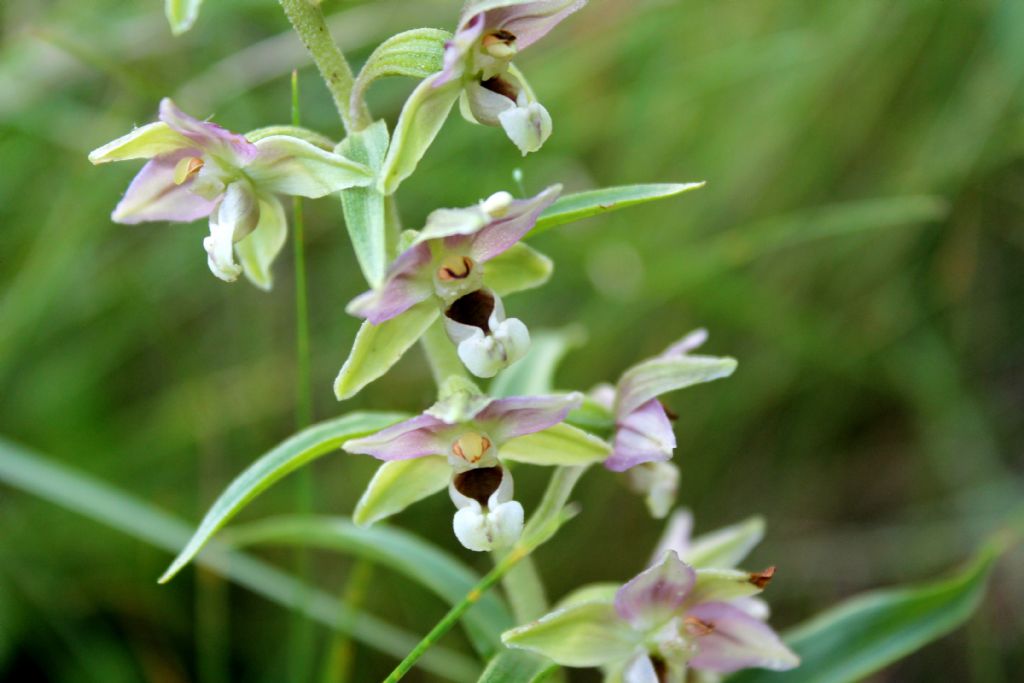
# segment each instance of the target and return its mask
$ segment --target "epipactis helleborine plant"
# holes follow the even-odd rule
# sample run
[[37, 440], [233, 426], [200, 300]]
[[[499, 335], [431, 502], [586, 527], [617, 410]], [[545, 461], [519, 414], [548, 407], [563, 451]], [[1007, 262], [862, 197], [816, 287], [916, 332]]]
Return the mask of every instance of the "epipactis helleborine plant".
[[695, 567], [681, 559], [680, 550], [695, 562], [722, 560], [727, 563], [742, 557], [759, 538], [764, 526], [756, 520], [689, 541], [689, 513], [677, 515], [660, 545], [658, 561], [613, 592], [603, 585], [585, 587], [568, 596], [556, 610], [531, 623], [505, 632], [502, 639], [508, 646], [538, 652], [567, 667], [603, 667], [607, 683], [685, 683], [688, 669], [702, 674], [702, 680], [715, 680], [719, 675], [753, 667], [784, 671], [799, 665], [799, 660], [764, 622], [763, 603], [750, 601], [750, 597], [764, 590], [774, 574], [774, 568], [752, 574], [725, 567]]
[[729, 376], [737, 368], [735, 359], [689, 354], [707, 340], [707, 331], [698, 329], [671, 345], [661, 354], [631, 367], [624, 372], [616, 385], [602, 384], [591, 390], [591, 399], [611, 413], [615, 425], [612, 440], [612, 454], [604, 463], [606, 468], [615, 472], [628, 472], [630, 486], [636, 491], [646, 496], [649, 509], [656, 518], [664, 517], [674, 504], [679, 478], [678, 466], [670, 462], [677, 444], [670, 415], [658, 397], [671, 391]]
[[530, 199], [516, 200], [508, 192], [499, 192], [471, 207], [454, 209], [439, 209], [429, 215], [424, 228], [390, 266], [383, 287], [363, 293], [349, 304], [347, 311], [376, 325], [400, 316], [420, 302], [433, 298], [442, 312], [445, 331], [457, 348], [458, 357], [475, 376], [487, 378], [524, 357], [530, 342], [527, 327], [517, 318], [506, 318], [502, 300], [487, 284], [485, 263], [511, 248], [533, 227], [542, 211], [554, 202], [562, 188], [555, 184]]
[[388, 462], [442, 456], [450, 467], [449, 494], [457, 509], [453, 522], [455, 535], [465, 548], [478, 551], [507, 547], [517, 540], [522, 532], [524, 513], [522, 505], [513, 499], [512, 474], [499, 458], [502, 446], [513, 439], [542, 431], [562, 422], [570, 410], [580, 406], [582, 394], [521, 397], [494, 399], [469, 391], [456, 391], [418, 416], [391, 426], [369, 436], [348, 441], [342, 447], [350, 453], [366, 454]]
[[522, 75], [511, 63], [512, 58], [545, 35], [565, 18], [582, 7], [587, 0], [539, 0], [532, 2], [511, 2], [507, 0], [471, 0], [466, 6], [454, 37], [445, 45], [444, 68], [433, 81], [432, 87], [439, 88], [451, 82], [461, 82], [460, 111], [469, 122], [502, 127], [506, 134], [524, 155], [539, 150], [553, 130], [549, 112], [539, 103]]
[[[351, 187], [369, 185], [374, 175], [364, 166], [291, 135], [269, 135], [254, 142], [208, 121], [201, 121], [181, 111], [169, 98], [160, 103], [158, 122], [147, 124], [91, 152], [88, 159], [95, 164], [136, 159], [148, 159], [111, 215], [115, 222], [130, 224], [155, 221], [187, 222], [209, 216], [210, 234], [203, 242], [211, 272], [222, 280], [233, 282], [242, 272], [256, 285], [266, 290], [272, 286], [271, 264], [285, 243], [287, 228], [285, 213], [277, 194], [317, 198]], [[236, 252], [241, 265], [233, 259]]]

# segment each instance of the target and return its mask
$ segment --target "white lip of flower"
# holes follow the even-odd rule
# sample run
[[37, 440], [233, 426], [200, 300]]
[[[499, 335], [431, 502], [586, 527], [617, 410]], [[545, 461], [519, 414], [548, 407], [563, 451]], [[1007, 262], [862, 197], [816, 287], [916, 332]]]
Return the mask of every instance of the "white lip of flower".
[[[449, 486], [449, 493], [458, 510], [453, 519], [453, 530], [460, 543], [468, 549], [480, 552], [509, 547], [518, 540], [522, 532], [524, 520], [524, 512], [520, 503], [512, 500], [513, 486], [511, 474], [499, 466], [491, 468], [477, 468], [455, 476]], [[492, 478], [496, 474], [501, 477], [500, 483], [486, 498], [486, 507], [478, 500], [487, 492], [459, 478]], [[460, 488], [473, 495], [465, 495]]]
[[203, 239], [203, 245], [208, 255], [208, 264], [211, 271], [216, 277], [228, 282], [234, 282], [242, 272], [241, 267], [234, 261], [233, 252], [234, 244], [247, 236], [257, 226], [259, 219], [259, 204], [252, 191], [241, 182], [236, 182], [228, 186], [223, 199], [210, 217], [210, 236]]
[[670, 462], [649, 462], [639, 464], [626, 472], [630, 488], [636, 493], [644, 495], [649, 512], [656, 519], [662, 519], [667, 515], [675, 503], [680, 476], [678, 467]]
[[513, 318], [505, 318], [503, 306], [499, 297], [485, 290], [478, 290], [457, 301], [447, 310], [443, 319], [447, 335], [457, 346], [457, 354], [469, 371], [478, 377], [487, 378], [495, 376], [499, 371], [524, 357], [531, 343], [528, 330], [520, 320]]
[[506, 134], [519, 149], [523, 155], [539, 150], [550, 135], [553, 129], [553, 125], [551, 117], [547, 110], [538, 102], [518, 102], [516, 106], [501, 112], [498, 116], [499, 121]]

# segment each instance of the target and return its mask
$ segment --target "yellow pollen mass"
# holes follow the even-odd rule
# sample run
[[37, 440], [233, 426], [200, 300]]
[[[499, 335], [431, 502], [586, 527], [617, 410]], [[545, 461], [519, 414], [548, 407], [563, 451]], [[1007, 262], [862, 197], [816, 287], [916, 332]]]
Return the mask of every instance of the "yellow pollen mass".
[[455, 455], [472, 464], [479, 462], [492, 445], [490, 440], [485, 436], [476, 432], [467, 432], [458, 438], [452, 446], [452, 450]]
[[196, 175], [203, 167], [204, 163], [202, 159], [198, 157], [185, 157], [176, 164], [174, 171], [174, 181], [176, 185], [180, 185]]

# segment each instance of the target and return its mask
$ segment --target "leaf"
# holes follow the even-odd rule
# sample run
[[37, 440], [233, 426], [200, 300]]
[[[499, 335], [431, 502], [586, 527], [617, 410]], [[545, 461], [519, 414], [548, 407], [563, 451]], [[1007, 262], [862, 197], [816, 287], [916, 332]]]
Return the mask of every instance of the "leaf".
[[335, 380], [334, 389], [338, 400], [344, 400], [355, 395], [364, 387], [385, 374], [424, 333], [439, 314], [437, 304], [431, 299], [416, 305], [399, 315], [378, 325], [364, 322], [358, 332], [349, 355]]
[[543, 655], [562, 665], [578, 667], [598, 666], [628, 658], [638, 646], [641, 635], [620, 618], [610, 602], [589, 602], [554, 611], [533, 622], [502, 633], [502, 640], [507, 646], [523, 649]]
[[444, 456], [429, 456], [418, 458], [386, 462], [379, 467], [357, 504], [353, 516], [354, 522], [361, 526], [367, 526], [402, 511], [410, 505], [447, 487], [452, 475], [452, 468]]
[[[162, 510], [119, 489], [0, 438], [0, 481], [173, 554], [186, 543], [191, 534], [191, 526]], [[316, 589], [257, 559], [214, 542], [209, 550], [196, 558], [196, 563], [284, 607], [304, 613], [313, 619], [387, 655], [401, 658], [420, 641], [418, 637], [371, 615], [351, 608], [327, 592]], [[435, 646], [419, 662], [425, 669], [445, 678], [468, 682], [476, 679], [479, 669], [473, 661], [458, 653]]]
[[[450, 555], [408, 532], [384, 526], [369, 528], [359, 526], [344, 518], [317, 516], [282, 516], [259, 521], [232, 529], [230, 539], [231, 545], [278, 544], [297, 545], [344, 552], [368, 560], [405, 576], [425, 587], [451, 605], [458, 604], [480, 579], [472, 570]], [[505, 604], [491, 592], [483, 596], [462, 618], [479, 654], [489, 656], [499, 645], [499, 633], [515, 624]]]
[[[374, 185], [368, 187], [354, 187], [340, 192], [346, 226], [356, 257], [364, 276], [372, 288], [379, 288], [384, 280], [387, 264], [387, 252], [384, 210], [384, 197]], [[390, 141], [385, 121], [378, 121], [361, 131], [352, 133], [341, 142], [336, 149], [337, 153], [368, 167], [375, 175], [379, 174]]]
[[1000, 552], [994, 544], [985, 548], [968, 568], [954, 577], [919, 587], [880, 590], [855, 597], [821, 614], [789, 633], [783, 640], [801, 657], [801, 666], [789, 672], [747, 671], [729, 678], [729, 683], [853, 683], [866, 677], [955, 629], [969, 618], [982, 599], [988, 575]]
[[490, 661], [477, 683], [539, 683], [547, 678], [557, 667], [551, 660], [522, 650], [503, 649], [494, 657]]
[[158, 581], [165, 584], [196, 555], [209, 539], [249, 502], [283, 477], [315, 459], [336, 449], [346, 440], [371, 433], [402, 419], [403, 415], [396, 413], [354, 413], [310, 427], [292, 436], [262, 456], [235, 478], [213, 504], [188, 542]]
[[393, 194], [404, 179], [410, 176], [442, 127], [461, 89], [458, 81], [454, 80], [435, 88], [436, 76], [424, 79], [410, 95], [404, 105], [382, 167], [378, 183], [378, 190], [385, 195]]
[[442, 69], [445, 43], [452, 37], [451, 33], [442, 30], [427, 28], [406, 31], [390, 37], [378, 46], [366, 61], [353, 86], [352, 99], [357, 102], [362, 99], [367, 88], [380, 77], [403, 76], [423, 79]]
[[203, 0], [166, 0], [165, 5], [165, 13], [170, 24], [171, 30], [174, 35], [179, 35], [187, 31], [191, 28], [198, 17], [199, 11]]
[[514, 438], [502, 445], [499, 454], [502, 459], [535, 465], [558, 466], [581, 466], [601, 462], [607, 458], [610, 452], [610, 445], [596, 437], [568, 424], [561, 423], [542, 431]]
[[538, 287], [546, 283], [549, 279], [553, 270], [553, 263], [551, 259], [523, 243], [518, 243], [484, 264], [484, 282], [501, 296]]
[[571, 326], [555, 331], [538, 331], [531, 333], [531, 343], [529, 351], [525, 357], [499, 374], [491, 384], [489, 393], [494, 397], [529, 396], [541, 395], [551, 393], [554, 388], [554, 374], [560, 362], [569, 350], [582, 344], [585, 336], [581, 326]]
[[543, 212], [528, 236], [534, 236], [557, 226], [600, 214], [655, 200], [672, 197], [692, 190], [704, 187], [705, 181], [691, 183], [653, 184], [628, 185], [587, 191], [563, 196]]

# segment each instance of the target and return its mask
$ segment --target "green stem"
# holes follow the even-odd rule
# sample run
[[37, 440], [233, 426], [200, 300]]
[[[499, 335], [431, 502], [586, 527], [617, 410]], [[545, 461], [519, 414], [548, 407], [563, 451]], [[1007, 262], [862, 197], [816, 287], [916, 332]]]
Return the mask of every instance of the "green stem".
[[510, 570], [534, 549], [520, 543], [515, 546], [498, 564], [475, 585], [460, 602], [453, 606], [449, 611], [401, 662], [383, 683], [394, 683], [400, 680], [415, 664], [420, 657], [455, 625], [466, 611], [471, 607]]
[[[302, 199], [297, 196], [293, 198], [293, 243], [295, 287], [296, 360], [296, 429], [301, 430], [312, 424], [312, 398], [310, 358], [308, 295], [304, 245], [304, 220]], [[300, 612], [293, 618], [289, 641], [290, 680], [308, 680], [309, 664], [312, 660], [313, 638], [312, 622]], [[297, 478], [296, 503], [300, 513], [310, 513], [313, 508], [313, 478], [309, 468], [303, 468]], [[304, 547], [298, 546], [295, 557], [296, 571], [301, 581], [309, 579], [310, 567], [309, 551]], [[300, 126], [300, 113], [297, 72], [293, 70], [291, 79], [292, 93], [292, 125]]]
[[[322, 678], [322, 683], [344, 683], [349, 680], [355, 654], [352, 640], [344, 630], [338, 630], [330, 643]], [[350, 609], [359, 609], [363, 603], [373, 580], [374, 565], [365, 559], [359, 559], [353, 564], [341, 596], [341, 602]], [[340, 617], [347, 618], [347, 614]]]
[[371, 121], [365, 103], [359, 102], [350, 115], [350, 98], [354, 79], [352, 71], [342, 52], [334, 42], [329, 32], [322, 12], [318, 4], [308, 0], [279, 0], [283, 10], [313, 59], [323, 79], [331, 93], [336, 108], [347, 131], [363, 129]]
[[548, 602], [544, 586], [532, 558], [527, 558], [506, 574], [502, 581], [502, 586], [510, 604], [517, 624], [523, 624], [538, 618], [548, 611]]

